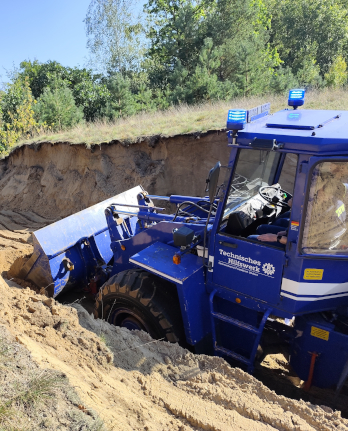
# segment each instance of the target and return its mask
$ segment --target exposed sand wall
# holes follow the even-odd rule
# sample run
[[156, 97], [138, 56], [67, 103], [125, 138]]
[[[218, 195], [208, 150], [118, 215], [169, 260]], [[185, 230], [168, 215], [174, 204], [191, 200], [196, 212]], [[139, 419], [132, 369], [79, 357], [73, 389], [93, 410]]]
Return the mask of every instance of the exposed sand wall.
[[159, 140], [155, 143], [145, 141], [127, 146], [121, 143], [103, 144], [88, 149], [85, 145], [70, 145], [66, 143], [31, 145], [23, 146], [16, 149], [7, 157], [0, 161], [0, 194], [1, 208], [23, 211], [30, 210], [47, 218], [61, 218], [76, 212], [140, 184], [150, 193], [159, 195], [182, 194], [200, 196], [204, 194], [205, 180], [211, 167], [219, 160], [223, 165], [227, 163], [230, 150], [227, 146], [227, 140], [224, 133], [210, 132], [199, 136], [185, 135]]

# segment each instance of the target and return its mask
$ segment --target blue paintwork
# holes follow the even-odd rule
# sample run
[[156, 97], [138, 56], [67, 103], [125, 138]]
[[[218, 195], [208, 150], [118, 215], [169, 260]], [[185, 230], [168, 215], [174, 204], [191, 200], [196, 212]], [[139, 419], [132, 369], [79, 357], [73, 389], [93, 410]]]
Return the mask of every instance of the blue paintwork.
[[[214, 301], [215, 296], [220, 292], [216, 289], [211, 292], [209, 299], [213, 344], [214, 352], [243, 364], [247, 366], [248, 372], [252, 373], [254, 368], [254, 360], [257, 348], [267, 319], [272, 312], [272, 308], [267, 308], [261, 319], [257, 319], [261, 313], [260, 310], [248, 309], [249, 314], [248, 323], [245, 322], [244, 309], [242, 320], [237, 320], [235, 310], [239, 308], [240, 310], [243, 308], [231, 303], [225, 307], [226, 311], [216, 311], [216, 305]], [[220, 329], [220, 341], [217, 340], [216, 322], [227, 327], [223, 330]], [[233, 339], [232, 350], [225, 345]], [[226, 301], [221, 304], [226, 305]], [[246, 355], [242, 354], [246, 351]]]
[[208, 294], [205, 289], [203, 270], [203, 260], [195, 255], [188, 253], [182, 256], [181, 264], [177, 265], [173, 263], [173, 257], [178, 248], [157, 242], [130, 257], [131, 262], [151, 272], [176, 284], [181, 307], [187, 341], [193, 345], [200, 341], [205, 335], [211, 331], [210, 326], [205, 317], [208, 315]]
[[266, 126], [267, 129], [270, 128], [302, 130], [314, 130], [322, 127], [326, 124], [337, 119], [338, 112], [330, 113], [327, 111], [319, 111], [314, 117], [310, 112], [302, 110], [298, 110], [294, 111], [284, 110], [286, 111], [281, 111], [271, 116], [267, 119]]
[[[306, 316], [296, 319], [295, 330], [303, 332], [303, 336], [295, 338], [291, 348], [291, 362], [296, 372], [302, 380], [307, 380], [311, 357], [311, 352], [315, 352], [320, 355], [316, 359], [313, 378], [313, 385], [321, 387], [335, 387], [340, 378], [343, 369], [348, 360], [348, 349], [347, 336], [341, 333], [336, 331], [334, 325], [325, 320], [319, 313], [314, 315]], [[316, 337], [310, 334], [312, 327], [328, 332], [328, 340]]]
[[[173, 263], [173, 257], [176, 252], [177, 254], [177, 248], [159, 242], [157, 242], [135, 254], [131, 258], [131, 262], [146, 268], [168, 280], [173, 281], [177, 284], [183, 284], [187, 278], [197, 271], [202, 270], [202, 259], [192, 254], [187, 254], [182, 256], [181, 264], [178, 265]], [[165, 267], [165, 273], [163, 270]]]
[[[130, 191], [111, 198], [50, 225], [33, 233], [34, 254], [35, 262], [26, 274], [26, 278], [40, 286], [45, 287], [55, 298], [63, 289], [78, 285], [80, 288], [87, 287], [89, 281], [95, 274], [98, 268], [108, 263], [114, 255], [110, 247], [111, 239], [104, 211], [107, 207], [117, 200], [131, 204], [137, 204], [136, 194], [143, 190], [138, 186]], [[70, 259], [74, 267], [72, 271], [68, 271], [63, 264], [65, 259]]]
[[[224, 191], [229, 189], [240, 149], [254, 151], [249, 145], [255, 138], [276, 141], [273, 151], [281, 152], [281, 158], [273, 179], [274, 184], [279, 180], [286, 153], [296, 153], [298, 157], [295, 187], [290, 221], [299, 222], [298, 230], [289, 230], [287, 246], [284, 250], [244, 238], [227, 235], [219, 225], [227, 199], [227, 193], [215, 201], [217, 208], [215, 216], [209, 220], [206, 245], [209, 257], [205, 261], [193, 253], [197, 245], [202, 246], [207, 213], [191, 205], [185, 207], [194, 217], [178, 216], [173, 223], [173, 215], [157, 213], [140, 187], [127, 192], [126, 203], [142, 206], [137, 209], [129, 208], [129, 214], [122, 215], [123, 207], [117, 207], [120, 197], [115, 197], [36, 232], [34, 236], [34, 252], [27, 278], [39, 284], [53, 286], [53, 297], [70, 286], [84, 286], [113, 258], [113, 266], [108, 268], [108, 277], [136, 266], [172, 282], [177, 289], [187, 342], [193, 346], [210, 337], [216, 354], [236, 359], [252, 371], [254, 357], [266, 320], [270, 313], [289, 318], [295, 315], [299, 324], [307, 325], [319, 324], [315, 313], [348, 305], [348, 285], [347, 258], [343, 256], [320, 257], [302, 254], [298, 238], [304, 223], [305, 198], [310, 182], [310, 172], [315, 163], [324, 159], [348, 156], [348, 111], [316, 111], [303, 109], [283, 110], [273, 115], [267, 115], [269, 107], [262, 105], [244, 117], [235, 124], [244, 129], [237, 131], [230, 123], [228, 139], [231, 150], [228, 164], [231, 174]], [[347, 335], [333, 334], [329, 342], [321, 344], [305, 331], [305, 338], [294, 341], [293, 348], [302, 352], [293, 363], [303, 379], [308, 369], [307, 357], [303, 366], [301, 358], [306, 356], [307, 344], [323, 351], [325, 358], [333, 348], [337, 356], [341, 354], [338, 346], [347, 345]], [[198, 241], [186, 250], [179, 250], [173, 243], [173, 230], [185, 225], [194, 231]], [[180, 204], [186, 201], [208, 205], [208, 198], [174, 195], [168, 198], [171, 203]], [[305, 268], [324, 268], [323, 279], [319, 281], [303, 280]], [[320, 387], [336, 381], [338, 372], [321, 377], [322, 370], [315, 374], [315, 381]], [[175, 265], [172, 260], [175, 253], [181, 253], [181, 265]], [[321, 294], [317, 291], [326, 283], [330, 283], [329, 291]], [[337, 361], [336, 368], [342, 367], [347, 355], [344, 349], [342, 361]], [[71, 272], [66, 267], [66, 258], [75, 266]], [[297, 286], [302, 286], [306, 294], [296, 293]], [[123, 220], [115, 220], [116, 212]], [[343, 285], [341, 291], [334, 285]]]
[[[284, 110], [277, 113], [261, 119], [252, 123], [248, 123], [243, 130], [238, 132], [237, 142], [238, 146], [245, 147], [256, 137], [262, 139], [275, 139], [284, 145], [282, 151], [311, 154], [330, 155], [341, 155], [348, 154], [348, 111], [335, 110], [309, 110], [301, 109], [296, 111], [290, 110]], [[315, 125], [319, 126], [317, 118], [321, 118], [323, 122], [333, 119], [332, 121], [326, 122], [323, 126], [308, 130], [291, 129], [289, 128], [294, 122], [286, 119], [287, 115], [294, 112], [301, 114], [301, 124], [309, 127]], [[280, 124], [280, 117], [283, 118], [283, 126], [278, 128], [267, 127], [267, 123], [271, 124], [276, 123]], [[339, 115], [339, 118], [332, 119]], [[312, 137], [313, 132], [316, 134]]]
[[[140, 251], [156, 242], [160, 241], [163, 243], [168, 243], [172, 242], [173, 236], [173, 229], [180, 228], [184, 224], [173, 222], [172, 223], [166, 222], [160, 222], [140, 231], [137, 235], [121, 242], [125, 246], [125, 250], [121, 250], [121, 243], [118, 239], [111, 243], [111, 248], [114, 254], [114, 263], [112, 273], [112, 275], [124, 270], [128, 269], [135, 266], [129, 262], [130, 257], [134, 255]], [[194, 230], [198, 235], [205, 226], [199, 225], [190, 225], [190, 228]]]
[[207, 197], [201, 198], [203, 197], [195, 197], [176, 195], [172, 195], [169, 197], [169, 201], [172, 203], [177, 204], [182, 203], [186, 201], [194, 202], [195, 203], [203, 201], [209, 202], [209, 198]]
[[[237, 290], [246, 295], [264, 301], [273, 306], [277, 304], [279, 300], [279, 288], [282, 278], [282, 271], [285, 258], [284, 251], [271, 247], [266, 246], [259, 242], [244, 241], [244, 239], [234, 238], [220, 233], [216, 235], [214, 259], [214, 270], [212, 278], [213, 283], [228, 289]], [[238, 248], [231, 248], [226, 245], [228, 244], [236, 246]], [[233, 278], [230, 276], [233, 272]]]

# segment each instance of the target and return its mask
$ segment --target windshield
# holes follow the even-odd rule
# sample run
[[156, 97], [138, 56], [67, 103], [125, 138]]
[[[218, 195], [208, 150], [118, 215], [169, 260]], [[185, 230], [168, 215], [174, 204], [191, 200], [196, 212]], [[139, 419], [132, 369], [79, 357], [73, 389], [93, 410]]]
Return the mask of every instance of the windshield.
[[223, 217], [224, 219], [232, 212], [234, 208], [257, 194], [260, 188], [267, 185], [272, 185], [281, 154], [271, 151], [242, 149], [239, 153], [237, 164], [232, 182], [228, 193], [228, 197]]

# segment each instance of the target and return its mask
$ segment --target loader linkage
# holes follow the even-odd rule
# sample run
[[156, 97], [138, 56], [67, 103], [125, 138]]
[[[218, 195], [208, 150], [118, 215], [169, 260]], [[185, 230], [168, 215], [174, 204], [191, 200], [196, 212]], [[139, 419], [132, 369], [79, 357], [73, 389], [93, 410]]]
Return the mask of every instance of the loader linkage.
[[[21, 277], [47, 289], [50, 296], [56, 296], [68, 289], [86, 288], [96, 296], [95, 317], [106, 319], [111, 323], [131, 329], [145, 330], [155, 338], [164, 338], [172, 342], [178, 342], [196, 352], [220, 355], [233, 364], [253, 372], [258, 348], [267, 349], [267, 334], [273, 333], [288, 344], [291, 365], [301, 379], [307, 380], [309, 374], [315, 386], [341, 388], [348, 375], [348, 232], [347, 202], [348, 174], [348, 111], [295, 109], [304, 104], [304, 89], [290, 90], [288, 105], [294, 109], [285, 109], [271, 115], [269, 103], [248, 111], [243, 109], [229, 111], [227, 123], [228, 144], [231, 150], [228, 166], [221, 167], [220, 162], [210, 171], [204, 197], [149, 195], [142, 187], [138, 186], [35, 232], [33, 236], [34, 254], [21, 270]], [[167, 214], [162, 206], [164, 202], [176, 205], [175, 214]], [[220, 178], [221, 169], [227, 175], [224, 183]], [[315, 352], [315, 363], [310, 352]]]

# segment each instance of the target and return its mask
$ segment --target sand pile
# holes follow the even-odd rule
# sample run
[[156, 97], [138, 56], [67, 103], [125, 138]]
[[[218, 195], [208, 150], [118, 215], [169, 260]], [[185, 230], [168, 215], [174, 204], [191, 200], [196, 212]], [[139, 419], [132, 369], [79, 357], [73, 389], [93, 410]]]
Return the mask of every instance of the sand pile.
[[[0, 209], [0, 274], [9, 271], [14, 263], [13, 272], [8, 274], [8, 278], [15, 278], [23, 263], [22, 259], [31, 256], [33, 249], [31, 233], [46, 226], [54, 221], [53, 219], [46, 219], [38, 215], [31, 211], [15, 211], [7, 209]], [[25, 288], [28, 284], [24, 282], [24, 286]], [[16, 279], [17, 282], [21, 283], [20, 280]]]
[[52, 431], [100, 431], [104, 428], [102, 421], [96, 417], [94, 412], [85, 408], [74, 390], [69, 383], [67, 378], [61, 372], [48, 369], [42, 369], [33, 361], [29, 351], [19, 344], [8, 332], [5, 326], [0, 324], [0, 430], [17, 430], [35, 431], [39, 429], [48, 429]]
[[277, 395], [253, 377], [237, 368], [232, 368], [221, 358], [192, 354], [178, 346], [161, 341], [153, 341], [147, 333], [114, 327], [102, 321], [93, 319], [80, 305], [68, 306], [59, 304], [55, 300], [36, 294], [29, 289], [11, 288], [1, 279], [0, 289], [2, 304], [0, 311], [0, 323], [5, 324], [20, 343], [27, 347], [38, 365], [63, 372], [75, 388], [84, 406], [95, 410], [104, 420], [109, 430], [259, 430], [348, 430], [348, 421], [327, 407], [316, 406], [300, 401], [295, 401]]

